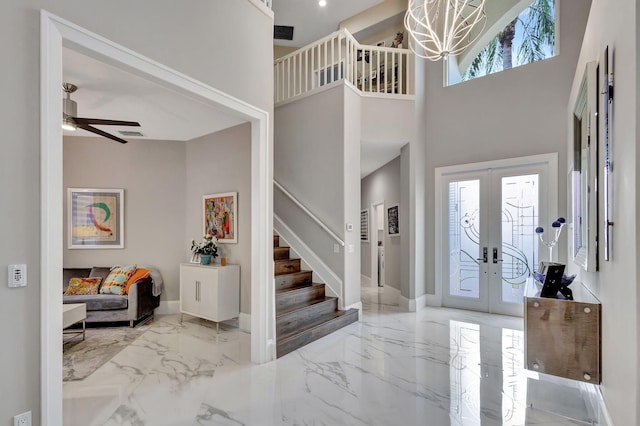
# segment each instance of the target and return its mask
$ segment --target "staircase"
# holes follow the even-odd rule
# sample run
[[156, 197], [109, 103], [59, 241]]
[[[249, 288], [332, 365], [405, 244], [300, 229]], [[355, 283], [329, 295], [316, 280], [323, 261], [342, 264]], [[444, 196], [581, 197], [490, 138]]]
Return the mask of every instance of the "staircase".
[[277, 354], [278, 358], [303, 346], [358, 320], [358, 309], [351, 309], [344, 311], [338, 310], [338, 299], [334, 297], [326, 297], [325, 292], [325, 285], [312, 283], [312, 271], [301, 271], [301, 259], [290, 259], [290, 247], [279, 247], [279, 236], [274, 235], [274, 260], [276, 303], [276, 318]]

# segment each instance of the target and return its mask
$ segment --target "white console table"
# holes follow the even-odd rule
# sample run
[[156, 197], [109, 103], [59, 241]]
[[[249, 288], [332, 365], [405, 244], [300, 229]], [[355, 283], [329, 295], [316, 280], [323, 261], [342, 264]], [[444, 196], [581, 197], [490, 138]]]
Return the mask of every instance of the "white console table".
[[239, 317], [240, 294], [239, 265], [228, 265], [224, 266], [214, 265], [203, 265], [183, 262], [180, 266], [180, 302], [181, 322], [183, 314], [187, 314], [215, 322], [219, 333], [219, 322]]

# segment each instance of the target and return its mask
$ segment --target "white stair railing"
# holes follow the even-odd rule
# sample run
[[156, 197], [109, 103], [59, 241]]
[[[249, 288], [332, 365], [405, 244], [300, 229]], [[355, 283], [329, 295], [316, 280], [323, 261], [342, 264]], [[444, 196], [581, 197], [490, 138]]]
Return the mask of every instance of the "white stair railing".
[[274, 66], [275, 104], [283, 102], [340, 80], [346, 80], [363, 93], [372, 93], [384, 95], [412, 95], [411, 73], [412, 69], [409, 65], [413, 54], [407, 49], [362, 45], [345, 29], [333, 33], [309, 45], [276, 60]]

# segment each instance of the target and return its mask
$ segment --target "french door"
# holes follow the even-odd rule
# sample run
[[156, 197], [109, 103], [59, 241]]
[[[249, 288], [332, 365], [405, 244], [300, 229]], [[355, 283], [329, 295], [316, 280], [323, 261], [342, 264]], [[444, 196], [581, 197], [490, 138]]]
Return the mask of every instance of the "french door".
[[441, 233], [439, 240], [440, 273], [439, 280], [442, 284], [442, 300], [444, 306], [501, 314], [522, 316], [524, 288], [527, 280], [538, 265], [539, 240], [534, 228], [547, 222], [555, 212], [557, 198], [557, 180], [557, 160], [555, 155], [548, 155], [493, 162], [489, 168], [486, 163], [439, 169], [440, 201], [441, 214], [438, 228]]

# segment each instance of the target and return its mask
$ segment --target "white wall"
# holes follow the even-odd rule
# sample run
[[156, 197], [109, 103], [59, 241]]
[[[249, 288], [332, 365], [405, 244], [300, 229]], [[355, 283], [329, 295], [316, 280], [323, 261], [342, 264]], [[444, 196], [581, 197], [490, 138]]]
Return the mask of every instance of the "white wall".
[[[335, 240], [276, 188], [274, 195], [274, 211], [334, 273], [343, 279], [345, 307], [360, 303], [360, 247], [358, 230], [360, 206], [360, 169], [361, 105], [360, 95], [343, 83], [336, 83], [336, 85], [318, 93], [277, 107], [275, 113], [274, 166], [274, 178], [345, 242], [345, 247], [339, 247], [339, 253], [334, 252]], [[352, 231], [345, 230], [348, 223], [355, 227]]]
[[[185, 152], [183, 143], [173, 141], [131, 140], [126, 146], [103, 138], [85, 137], [64, 137], [64, 187], [65, 193], [64, 216], [64, 267], [84, 267], [135, 264], [155, 267], [162, 273], [165, 289], [160, 300], [179, 300], [179, 263], [184, 260], [184, 249], [187, 244], [184, 240], [184, 228], [175, 224], [185, 223], [185, 212], [183, 204], [185, 181]], [[125, 190], [125, 228], [124, 249], [67, 249], [67, 217], [66, 191], [68, 187], [79, 188], [121, 188]]]
[[[39, 307], [41, 286], [60, 284], [40, 281], [40, 127], [40, 17], [39, 10], [43, 8], [76, 24], [270, 112], [273, 108], [273, 79], [272, 18], [248, 1], [202, 0], [135, 2], [124, 0], [103, 1], [91, 0], [46, 1], [42, 0], [3, 0], [0, 16], [0, 54], [4, 58], [1, 87], [0, 116], [12, 126], [5, 129], [0, 160], [0, 191], [3, 201], [3, 219], [0, 223], [0, 265], [5, 272], [7, 263], [24, 263], [28, 265], [29, 282], [27, 288], [9, 289], [6, 284], [6, 273], [0, 274], [0, 335], [4, 346], [11, 347], [12, 351], [3, 351], [0, 373], [1, 380], [0, 423], [7, 423], [13, 415], [28, 410], [33, 412], [34, 424], [40, 424], [40, 322]], [[238, 31], [238, 22], [243, 22], [242, 31]]]
[[425, 79], [416, 83], [416, 109], [419, 114], [417, 121], [418, 139], [426, 142], [426, 238], [415, 232], [418, 238], [426, 239], [426, 283], [416, 282], [416, 295], [435, 293], [434, 268], [435, 251], [434, 170], [437, 167], [554, 152], [559, 152], [559, 215], [566, 213], [566, 150], [563, 143], [567, 138], [566, 107], [588, 12], [589, 4], [582, 0], [562, 0], [560, 6], [559, 55], [553, 58], [447, 87], [442, 87], [442, 62], [416, 61], [417, 75]]
[[[274, 121], [274, 178], [333, 231], [344, 240], [345, 236], [344, 161], [344, 98], [345, 86], [341, 84], [335, 87], [312, 96], [280, 106], [275, 110]], [[274, 193], [274, 212], [281, 217], [286, 224], [339, 276], [344, 276], [344, 255], [342, 247], [339, 254], [333, 252], [334, 240], [323, 230], [276, 189]]]
[[[383, 221], [385, 229], [383, 233], [385, 253], [385, 284], [400, 290], [400, 264], [401, 236], [392, 237], [387, 234], [386, 225], [386, 210], [389, 206], [400, 203], [401, 179], [401, 160], [399, 156], [364, 178], [361, 182], [361, 209], [369, 209], [371, 219], [371, 203], [384, 202]], [[371, 244], [377, 247], [376, 232], [372, 231], [370, 237], [370, 242], [362, 242], [361, 265], [361, 274], [370, 277], [371, 273]], [[400, 222], [400, 227], [404, 226]], [[375, 225], [371, 229], [375, 229]]]
[[[601, 248], [599, 259], [599, 273], [587, 273], [581, 270], [570, 260], [569, 267], [602, 301], [602, 388], [606, 403], [616, 425], [634, 425], [640, 423], [639, 402], [638, 311], [639, 294], [637, 289], [639, 252], [638, 223], [640, 219], [638, 179], [638, 168], [640, 152], [637, 148], [638, 138], [638, 115], [640, 98], [638, 94], [639, 68], [638, 15], [640, 11], [635, 0], [618, 1], [613, 8], [609, 1], [593, 0], [591, 10], [579, 59], [574, 71], [570, 98], [565, 108], [564, 117], [566, 123], [571, 123], [573, 111], [586, 63], [601, 60], [606, 45], [613, 51], [614, 61], [613, 67], [615, 90], [612, 136], [613, 194], [614, 198], [612, 252], [611, 261], [604, 261]], [[600, 132], [599, 148], [600, 152], [599, 171], [603, 169], [603, 138]], [[571, 153], [573, 148], [572, 134], [565, 137], [567, 153]], [[598, 231], [601, 239], [604, 231], [603, 221], [599, 222]], [[598, 191], [602, 194], [602, 176], [600, 174]], [[603, 212], [603, 199], [599, 198], [599, 211]]]
[[362, 109], [362, 140], [368, 140], [402, 142], [399, 146], [403, 145], [412, 139], [414, 134], [415, 118], [415, 101], [412, 99], [387, 99], [372, 97], [361, 97]]
[[344, 159], [343, 163], [344, 183], [344, 223], [352, 225], [353, 230], [345, 232], [346, 251], [345, 256], [345, 298], [344, 303], [345, 307], [361, 304], [360, 267], [361, 251], [359, 230], [360, 206], [360, 153], [361, 131], [361, 96], [352, 88], [344, 86], [344, 126], [343, 145]]
[[[237, 218], [238, 244], [219, 244], [219, 256], [226, 256], [228, 264], [240, 264], [241, 291], [240, 298], [240, 312], [251, 314], [251, 143], [251, 127], [248, 123], [186, 142], [186, 184], [183, 198], [186, 211], [186, 241], [197, 240], [203, 236], [202, 196], [216, 193], [231, 192], [238, 192]], [[182, 252], [183, 258], [189, 258], [189, 244], [185, 243]]]

